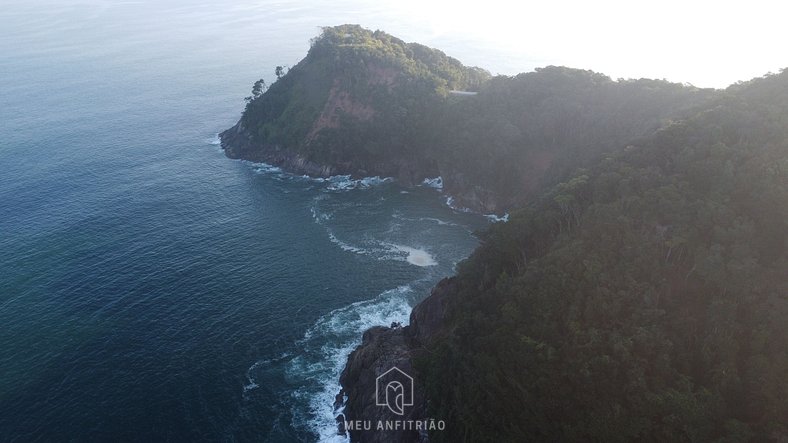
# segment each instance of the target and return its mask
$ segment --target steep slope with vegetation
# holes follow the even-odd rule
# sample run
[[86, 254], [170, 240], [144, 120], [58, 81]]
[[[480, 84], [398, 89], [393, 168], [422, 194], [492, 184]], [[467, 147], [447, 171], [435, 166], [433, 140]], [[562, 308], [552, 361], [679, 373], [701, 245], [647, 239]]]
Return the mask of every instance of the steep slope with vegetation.
[[441, 171], [448, 192], [456, 196], [459, 204], [476, 209], [480, 207], [486, 212], [499, 212], [526, 202], [540, 190], [565, 178], [575, 169], [589, 164], [605, 152], [618, 148], [637, 137], [646, 135], [675, 119], [684, 116], [713, 96], [716, 92], [657, 80], [612, 80], [607, 76], [589, 71], [557, 67], [549, 67], [512, 77], [497, 77], [484, 84], [477, 96], [448, 104], [444, 112], [436, 114], [445, 118], [430, 123], [435, 128], [433, 145], [436, 158], [448, 160], [441, 162]]
[[[715, 91], [654, 80], [615, 80], [589, 71], [550, 67], [512, 77], [494, 77], [421, 45], [407, 44], [386, 34], [347, 25], [323, 30], [305, 59], [265, 91], [259, 84], [238, 125], [221, 135], [229, 156], [266, 161], [311, 174], [391, 175], [408, 185], [441, 174], [446, 190], [460, 205], [487, 212], [512, 211], [510, 220], [480, 234], [482, 246], [458, 268], [458, 275], [441, 283], [413, 312], [410, 326], [369, 330], [342, 375], [343, 419], [357, 420], [381, 413], [372, 394], [375, 377], [394, 364], [417, 376], [417, 403], [408, 417], [445, 419], [446, 429], [430, 434], [431, 441], [714, 441], [725, 442], [788, 441], [788, 71]], [[350, 436], [368, 441], [391, 441], [392, 436], [363, 431]], [[424, 432], [396, 433], [400, 441], [423, 441]], [[478, 95], [452, 96], [451, 89], [473, 89]]]
[[788, 437], [788, 165], [788, 72], [730, 87], [720, 99], [692, 117], [672, 124], [579, 172], [483, 235], [483, 245], [460, 267], [441, 333], [416, 362], [426, 389], [431, 416], [447, 419], [446, 431], [433, 433], [432, 441], [786, 441]]
[[[346, 174], [395, 176], [405, 185], [418, 183], [427, 177], [442, 176], [447, 190], [458, 204], [478, 211], [501, 213], [528, 200], [543, 186], [557, 183], [575, 168], [589, 163], [605, 152], [683, 116], [715, 95], [714, 91], [655, 80], [613, 80], [601, 74], [575, 69], [550, 67], [514, 77], [491, 77], [485, 70], [467, 67], [437, 50], [413, 43], [406, 43], [380, 31], [373, 32], [351, 24], [324, 29], [304, 59], [266, 89], [258, 82], [239, 124], [220, 135], [228, 156], [272, 163], [300, 173], [316, 175]], [[452, 96], [451, 90], [478, 91], [478, 95]]]
[[444, 100], [451, 89], [477, 89], [490, 75], [479, 68], [469, 68], [439, 51], [414, 43], [406, 43], [381, 31], [372, 32], [354, 24], [327, 28], [313, 41], [308, 55], [266, 90], [261, 83], [257, 83], [241, 119], [235, 127], [221, 134], [222, 143], [229, 156], [274, 163], [295, 171], [318, 175], [344, 174], [393, 176], [408, 184], [439, 173], [435, 162], [427, 156], [423, 136], [417, 132], [438, 101]]

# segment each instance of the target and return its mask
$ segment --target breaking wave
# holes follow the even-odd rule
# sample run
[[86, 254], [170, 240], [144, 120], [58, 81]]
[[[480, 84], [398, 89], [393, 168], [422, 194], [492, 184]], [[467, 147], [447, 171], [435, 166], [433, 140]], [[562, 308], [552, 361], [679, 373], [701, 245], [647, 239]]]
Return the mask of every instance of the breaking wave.
[[365, 189], [385, 183], [393, 182], [395, 180], [391, 177], [382, 178], [378, 176], [370, 177], [366, 177], [359, 179], [352, 179], [350, 175], [342, 175], [340, 176], [333, 176], [328, 178], [327, 180], [329, 184], [326, 189], [332, 191], [344, 191], [356, 189]]
[[495, 223], [500, 222], [508, 222], [509, 217], [509, 213], [505, 213], [505, 214], [501, 216], [497, 216], [496, 214], [485, 214], [484, 216], [489, 220]]
[[301, 387], [292, 393], [293, 399], [308, 404], [308, 411], [293, 410], [294, 423], [304, 427], [317, 435], [320, 442], [349, 442], [349, 437], [337, 434], [336, 412], [333, 406], [336, 396], [340, 390], [339, 377], [347, 361], [348, 355], [360, 344], [363, 332], [374, 326], [387, 325], [397, 321], [403, 325], [408, 324], [411, 307], [407, 295], [413, 292], [411, 286], [404, 285], [384, 292], [374, 299], [354, 303], [348, 306], [335, 310], [321, 317], [306, 333], [298, 345], [304, 352], [290, 361], [286, 370], [288, 378]]
[[443, 188], [443, 180], [441, 176], [439, 176], [435, 178], [425, 178], [422, 183], [423, 186], [431, 187], [440, 190], [444, 189]]

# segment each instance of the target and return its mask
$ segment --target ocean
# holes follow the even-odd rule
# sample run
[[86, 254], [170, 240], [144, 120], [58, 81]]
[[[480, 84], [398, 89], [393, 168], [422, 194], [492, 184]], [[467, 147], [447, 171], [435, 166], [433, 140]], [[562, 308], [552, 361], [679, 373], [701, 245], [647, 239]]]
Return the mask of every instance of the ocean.
[[[237, 122], [253, 82], [261, 76], [272, 82], [275, 65], [293, 65], [304, 56], [319, 26], [352, 22], [393, 32], [410, 29], [406, 17], [389, 16], [384, 7], [355, 2], [119, 2], [93, 1], [37, 1], [5, 5], [0, 10], [0, 372], [0, 441], [344, 441], [336, 433], [332, 406], [341, 369], [367, 327], [407, 321], [410, 309], [478, 245], [473, 233], [491, 223], [484, 217], [452, 210], [435, 182], [408, 189], [387, 178], [317, 180], [289, 174], [269, 166], [225, 158], [216, 134]], [[462, 41], [425, 34], [425, 43], [453, 47], [461, 60]]]

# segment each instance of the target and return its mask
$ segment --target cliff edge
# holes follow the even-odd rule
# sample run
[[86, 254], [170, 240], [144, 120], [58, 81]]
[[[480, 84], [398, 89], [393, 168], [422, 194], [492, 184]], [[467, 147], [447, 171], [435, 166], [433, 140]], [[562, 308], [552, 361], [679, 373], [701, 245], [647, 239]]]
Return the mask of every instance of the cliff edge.
[[491, 76], [479, 68], [469, 68], [438, 50], [414, 43], [407, 43], [381, 31], [370, 31], [353, 24], [323, 28], [321, 35], [314, 39], [306, 57], [286, 72], [277, 69], [277, 81], [267, 88], [263, 81], [256, 83], [243, 115], [236, 125], [220, 134], [222, 145], [229, 157], [269, 163], [296, 173], [318, 176], [342, 175], [395, 177], [404, 185], [418, 184], [426, 178], [441, 175], [436, 159], [426, 148], [425, 126], [436, 103], [446, 100], [452, 89], [476, 89]]
[[[376, 443], [393, 442], [423, 443], [428, 441], [428, 433], [430, 426], [437, 428], [438, 424], [427, 415], [427, 405], [423, 383], [413, 363], [426, 349], [429, 344], [437, 337], [446, 312], [447, 300], [456, 290], [453, 277], [439, 282], [428, 297], [415, 307], [410, 316], [410, 322], [408, 326], [374, 327], [364, 332], [362, 344], [351, 353], [340, 378], [342, 389], [336, 400], [338, 430], [339, 434], [349, 433], [351, 440]], [[395, 368], [401, 371], [413, 380], [412, 406], [405, 406], [399, 415], [386, 406], [380, 406], [378, 378]], [[384, 429], [390, 423], [392, 428], [397, 427], [406, 429]], [[361, 424], [353, 429], [353, 423]]]

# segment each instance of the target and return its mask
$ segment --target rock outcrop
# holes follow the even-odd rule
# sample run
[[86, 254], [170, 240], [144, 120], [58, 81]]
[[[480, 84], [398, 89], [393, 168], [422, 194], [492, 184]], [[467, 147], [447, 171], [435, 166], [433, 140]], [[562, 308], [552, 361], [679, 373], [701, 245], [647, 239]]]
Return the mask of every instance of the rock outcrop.
[[228, 158], [248, 160], [254, 162], [261, 162], [282, 168], [296, 174], [303, 174], [318, 177], [328, 177], [334, 175], [350, 174], [350, 172], [343, 170], [342, 165], [332, 165], [322, 164], [309, 160], [303, 156], [277, 145], [262, 145], [255, 143], [243, 126], [243, 122], [239, 121], [235, 126], [219, 134], [221, 144]]
[[[371, 429], [348, 430], [352, 441], [377, 443], [390, 442], [422, 443], [428, 441], [428, 431], [421, 429], [378, 430], [377, 423], [396, 422], [412, 422], [429, 420], [424, 389], [412, 360], [418, 356], [433, 339], [439, 336], [443, 319], [446, 312], [447, 300], [456, 289], [453, 278], [447, 278], [438, 283], [429, 296], [414, 308], [410, 317], [410, 324], [406, 326], [374, 327], [364, 332], [362, 344], [351, 353], [340, 379], [342, 390], [337, 396], [336, 406], [338, 413], [337, 420], [340, 434], [345, 432], [345, 423], [362, 421], [371, 425]], [[413, 406], [405, 407], [402, 415], [396, 414], [386, 407], [377, 405], [376, 396], [377, 378], [395, 367], [413, 377]]]

